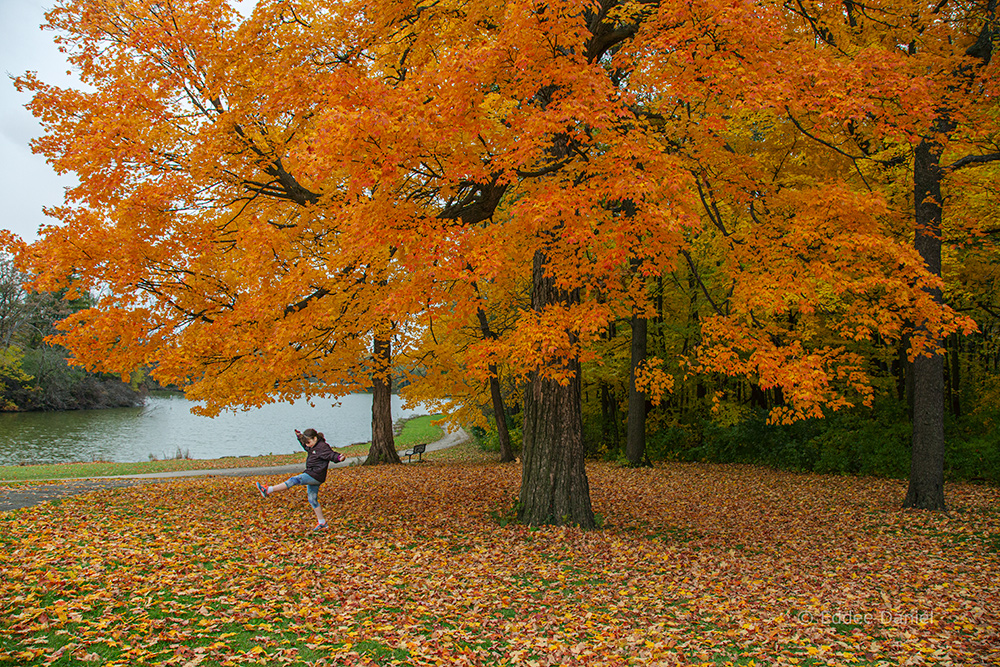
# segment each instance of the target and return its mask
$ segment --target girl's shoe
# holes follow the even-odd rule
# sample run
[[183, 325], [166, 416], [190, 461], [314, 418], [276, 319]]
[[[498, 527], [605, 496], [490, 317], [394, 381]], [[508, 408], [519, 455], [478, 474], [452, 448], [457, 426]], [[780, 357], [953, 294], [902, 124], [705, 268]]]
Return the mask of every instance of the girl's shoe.
[[256, 486], [262, 497], [266, 499], [269, 495], [266, 487], [259, 482], [255, 482]]
[[319, 523], [313, 528], [314, 532], [316, 532], [324, 530], [328, 528], [328, 525], [326, 521]]

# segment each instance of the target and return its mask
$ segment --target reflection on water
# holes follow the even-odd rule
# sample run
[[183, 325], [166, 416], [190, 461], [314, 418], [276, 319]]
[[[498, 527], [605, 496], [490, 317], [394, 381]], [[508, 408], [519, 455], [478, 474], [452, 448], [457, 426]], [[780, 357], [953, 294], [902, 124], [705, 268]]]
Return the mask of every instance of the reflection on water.
[[[335, 447], [370, 440], [372, 395], [354, 394], [341, 398], [337, 407], [318, 403], [313, 408], [306, 402], [274, 404], [243, 412], [225, 412], [214, 418], [191, 415], [190, 408], [195, 404], [176, 394], [150, 396], [144, 407], [97, 410], [36, 413], [0, 413], [0, 465], [27, 463], [52, 463], [99, 460], [121, 462], [146, 461], [152, 455], [161, 458], [173, 457], [179, 451], [197, 459], [231, 456], [289, 453], [302, 451], [294, 438], [293, 429], [314, 428], [324, 433], [328, 442]], [[393, 420], [426, 413], [425, 409], [403, 410], [400, 398], [392, 396]]]

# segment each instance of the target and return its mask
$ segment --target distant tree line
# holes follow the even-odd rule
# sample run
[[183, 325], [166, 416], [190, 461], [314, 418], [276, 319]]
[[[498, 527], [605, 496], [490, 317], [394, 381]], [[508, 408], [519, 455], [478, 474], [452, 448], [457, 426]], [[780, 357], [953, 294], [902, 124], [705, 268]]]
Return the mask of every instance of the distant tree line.
[[25, 276], [17, 269], [9, 256], [1, 256], [0, 261], [0, 411], [71, 410], [138, 406], [143, 402], [145, 384], [139, 376], [131, 383], [126, 383], [114, 375], [90, 372], [69, 363], [67, 351], [63, 347], [47, 343], [46, 338], [55, 331], [55, 323], [72, 313], [90, 305], [88, 298], [65, 300], [62, 294], [29, 292], [23, 286]]

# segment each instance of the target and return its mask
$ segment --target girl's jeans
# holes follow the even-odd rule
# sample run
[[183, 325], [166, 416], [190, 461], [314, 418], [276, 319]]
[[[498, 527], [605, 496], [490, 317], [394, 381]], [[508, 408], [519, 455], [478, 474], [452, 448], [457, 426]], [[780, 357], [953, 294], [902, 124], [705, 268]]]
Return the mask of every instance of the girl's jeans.
[[289, 488], [302, 484], [306, 485], [308, 502], [314, 509], [319, 507], [318, 495], [320, 482], [316, 480], [306, 473], [303, 473], [292, 477], [284, 483]]

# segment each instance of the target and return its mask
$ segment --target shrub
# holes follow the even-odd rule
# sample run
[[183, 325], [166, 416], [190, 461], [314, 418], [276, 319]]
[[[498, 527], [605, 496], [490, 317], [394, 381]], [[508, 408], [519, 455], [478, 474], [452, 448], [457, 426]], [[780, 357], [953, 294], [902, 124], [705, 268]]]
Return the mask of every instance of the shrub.
[[852, 411], [829, 421], [828, 426], [808, 441], [818, 454], [817, 459], [811, 470], [822, 473], [858, 474], [891, 477], [904, 477], [909, 473], [911, 428], [905, 413], [900, 414], [891, 410], [884, 409], [871, 412], [865, 411]]
[[700, 436], [700, 430], [690, 426], [678, 425], [671, 425], [647, 435], [646, 443], [648, 456], [652, 461], [686, 459], [685, 453], [693, 449], [696, 445]]
[[952, 479], [962, 479], [1000, 484], [1000, 438], [996, 434], [996, 428], [1000, 421], [1000, 408], [980, 410], [956, 419], [949, 419], [946, 424], [946, 440], [945, 463], [946, 475]]
[[[472, 434], [481, 450], [486, 452], [499, 454], [500, 450], [499, 436], [494, 418], [489, 416], [489, 428], [483, 428], [478, 426], [471, 428]], [[507, 419], [508, 432], [511, 442], [511, 447], [515, 456], [519, 455], [522, 449], [523, 443], [522, 417], [520, 413], [515, 415], [509, 415]]]
[[832, 414], [828, 418], [805, 420], [788, 425], [768, 425], [765, 411], [746, 411], [738, 422], [723, 424], [707, 420], [693, 426], [672, 426], [659, 431], [648, 438], [648, 453], [653, 460], [678, 459], [716, 462], [761, 464], [783, 469], [846, 474], [865, 474], [883, 476], [906, 476], [909, 468], [910, 425], [904, 411], [893, 402], [886, 402], [873, 409], [857, 408]]

